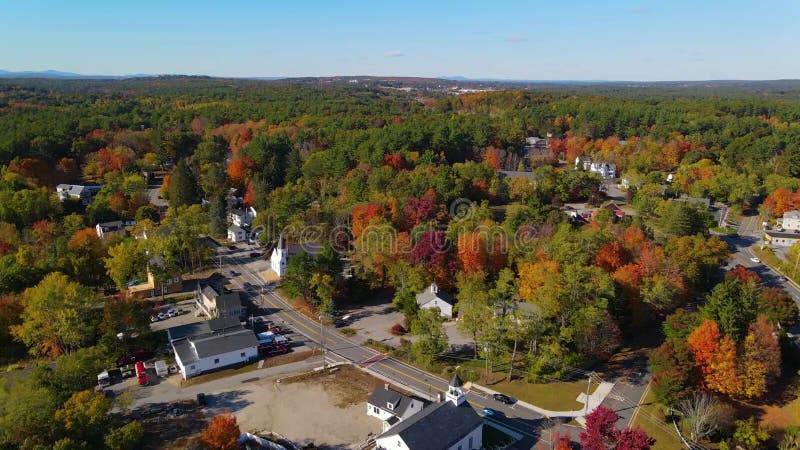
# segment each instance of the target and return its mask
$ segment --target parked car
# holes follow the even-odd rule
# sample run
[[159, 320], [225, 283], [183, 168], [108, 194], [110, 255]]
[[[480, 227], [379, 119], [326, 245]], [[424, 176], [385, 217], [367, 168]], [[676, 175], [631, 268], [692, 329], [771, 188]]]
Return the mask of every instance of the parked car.
[[249, 255], [250, 258], [257, 258], [261, 256], [261, 253], [257, 252], [251, 252]]
[[153, 357], [153, 356], [152, 352], [143, 349], [139, 349], [139, 350], [134, 351], [132, 355], [136, 362], [140, 361], [144, 361], [149, 359]]
[[150, 321], [153, 323], [157, 322], [161, 320], [163, 320], [157, 315], [151, 315], [150, 317]]
[[198, 406], [206, 406], [207, 402], [206, 399], [206, 395], [203, 393], [198, 393], [196, 397], [196, 399]]
[[751, 261], [755, 263], [759, 263], [761, 262], [759, 258], [755, 257], [750, 258]]
[[165, 320], [169, 318], [169, 316], [168, 314], [164, 312], [159, 312], [157, 316], [160, 320]]
[[123, 354], [118, 358], [117, 363], [117, 367], [121, 367], [123, 366], [132, 364], [136, 362], [136, 358], [131, 354]]
[[289, 352], [289, 349], [285, 345], [277, 344], [266, 350], [266, 356], [270, 357], [279, 355], [284, 354]]
[[171, 317], [175, 317], [179, 314], [177, 310], [171, 308], [169, 309], [168, 309], [166, 313], [168, 317], [173, 318]]
[[506, 404], [511, 404], [515, 403], [515, 400], [508, 396], [503, 394], [497, 393], [498, 394], [493, 394], [493, 398], [497, 401]]

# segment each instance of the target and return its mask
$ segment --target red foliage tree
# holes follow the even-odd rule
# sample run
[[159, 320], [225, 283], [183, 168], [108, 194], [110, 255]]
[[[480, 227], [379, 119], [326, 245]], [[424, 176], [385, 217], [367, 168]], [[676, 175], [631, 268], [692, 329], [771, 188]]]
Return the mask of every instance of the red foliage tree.
[[433, 200], [426, 198], [419, 199], [415, 198], [409, 198], [405, 200], [405, 205], [403, 212], [405, 229], [410, 230], [415, 226], [428, 220], [434, 217], [440, 208]]
[[410, 262], [413, 264], [420, 264], [427, 270], [440, 286], [445, 287], [450, 285], [452, 281], [452, 275], [456, 269], [455, 259], [450, 256], [450, 245], [445, 236], [444, 231], [426, 231], [412, 249], [410, 256]]
[[23, 158], [16, 162], [12, 161], [9, 165], [9, 169], [26, 178], [30, 178], [34, 180], [38, 186], [52, 186], [54, 183], [53, 171], [49, 164], [42, 160], [37, 158]]
[[754, 272], [741, 265], [737, 265], [732, 269], [725, 273], [725, 278], [730, 280], [733, 279], [745, 285], [748, 281], [753, 281], [758, 284], [760, 284], [761, 280], [760, 276]]
[[782, 187], [778, 187], [775, 191], [768, 195], [763, 204], [766, 210], [770, 212], [775, 217], [783, 217], [784, 212], [798, 208], [798, 202], [800, 195], [800, 191], [794, 192]]
[[247, 157], [243, 157], [241, 158], [235, 158], [231, 160], [227, 168], [228, 179], [231, 186], [241, 189], [245, 187], [249, 181], [253, 170], [255, 166], [253, 160]]
[[603, 270], [609, 273], [611, 273], [615, 271], [624, 264], [623, 250], [619, 242], [613, 241], [601, 247], [595, 259], [595, 264]]
[[235, 417], [230, 414], [223, 414], [215, 417], [209, 426], [202, 431], [201, 435], [201, 439], [204, 445], [210, 450], [239, 450], [239, 445], [237, 441], [241, 433]]
[[254, 186], [252, 182], [248, 182], [245, 195], [243, 199], [243, 202], [245, 206], [252, 206], [255, 200], [255, 190]]
[[385, 166], [391, 167], [398, 171], [403, 170], [407, 168], [405, 160], [402, 155], [397, 153], [384, 155], [383, 164]]
[[356, 205], [353, 209], [352, 214], [352, 232], [354, 237], [359, 237], [372, 220], [381, 215], [381, 205], [374, 203]]
[[648, 450], [656, 442], [640, 429], [634, 429], [626, 428], [622, 430], [617, 429], [615, 424], [619, 417], [613, 410], [600, 406], [586, 417], [586, 431], [580, 434], [581, 447], [585, 450], [604, 450], [608, 449], [623, 450]]

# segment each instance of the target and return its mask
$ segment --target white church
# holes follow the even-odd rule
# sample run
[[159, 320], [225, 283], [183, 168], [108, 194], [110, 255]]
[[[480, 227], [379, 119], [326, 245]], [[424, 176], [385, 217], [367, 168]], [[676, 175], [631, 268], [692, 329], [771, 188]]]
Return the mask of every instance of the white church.
[[285, 275], [288, 263], [288, 259], [295, 254], [300, 252], [301, 250], [313, 256], [319, 253], [321, 247], [319, 243], [308, 243], [288, 245], [286, 237], [281, 233], [276, 246], [273, 250], [270, 256], [270, 268], [278, 277], [283, 278]]

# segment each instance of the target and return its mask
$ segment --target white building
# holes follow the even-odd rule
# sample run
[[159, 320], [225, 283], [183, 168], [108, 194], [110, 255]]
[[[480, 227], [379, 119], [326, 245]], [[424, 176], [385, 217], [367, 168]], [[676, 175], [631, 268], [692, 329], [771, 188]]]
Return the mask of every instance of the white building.
[[444, 401], [433, 404], [408, 418], [401, 421], [377, 437], [375, 441], [377, 450], [477, 450], [482, 448], [482, 440], [483, 420], [466, 400], [461, 381], [456, 374], [451, 381]]
[[581, 169], [600, 175], [604, 179], [612, 179], [616, 177], [616, 167], [614, 163], [600, 162], [596, 162], [587, 157], [577, 157], [575, 161], [575, 169]]
[[136, 222], [130, 220], [122, 221], [118, 221], [109, 222], [96, 224], [95, 230], [97, 235], [100, 239], [107, 239], [114, 235], [122, 235], [126, 233], [126, 227], [130, 227], [135, 226]]
[[287, 240], [282, 233], [279, 237], [277, 245], [273, 250], [270, 256], [270, 269], [279, 277], [284, 277], [288, 263], [288, 259], [302, 250], [313, 257], [319, 253], [321, 249], [320, 243], [310, 242], [300, 244], [288, 245]]
[[367, 403], [367, 415], [377, 418], [382, 421], [383, 433], [399, 422], [408, 418], [421, 411], [424, 405], [422, 401], [405, 395], [390, 388], [387, 383], [383, 387], [379, 387], [374, 390]]
[[253, 207], [249, 207], [244, 209], [235, 209], [230, 212], [228, 216], [228, 219], [232, 225], [239, 227], [249, 227], [252, 223], [253, 219], [257, 218], [257, 212]]
[[91, 204], [95, 196], [102, 187], [98, 185], [81, 185], [59, 184], [56, 188], [56, 192], [61, 202], [62, 202], [68, 199], [77, 199], [86, 205]]
[[432, 283], [426, 290], [417, 294], [416, 299], [419, 309], [432, 308], [438, 308], [441, 315], [450, 320], [453, 316], [453, 311], [454, 299], [448, 293], [439, 291], [438, 285], [436, 283]]
[[227, 239], [232, 242], [236, 243], [243, 242], [247, 240], [247, 232], [243, 229], [236, 225], [231, 225], [227, 231]]
[[789, 230], [793, 231], [800, 230], [800, 211], [796, 210], [784, 212], [782, 219], [779, 226], [785, 230]]
[[258, 342], [253, 332], [239, 325], [238, 328], [222, 329], [221, 331], [183, 337], [172, 342], [176, 363], [180, 370], [184, 379], [203, 373], [233, 365], [246, 363], [257, 358], [258, 354], [257, 348]]

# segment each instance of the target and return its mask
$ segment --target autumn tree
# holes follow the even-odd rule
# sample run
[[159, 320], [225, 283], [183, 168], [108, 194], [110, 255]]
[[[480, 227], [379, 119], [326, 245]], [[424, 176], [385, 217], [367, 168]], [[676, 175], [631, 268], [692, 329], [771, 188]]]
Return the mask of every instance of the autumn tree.
[[659, 402], [666, 405], [673, 405], [685, 397], [696, 383], [695, 364], [691, 351], [683, 339], [669, 339], [648, 354], [650, 368], [653, 374], [652, 381], [652, 389]]
[[742, 388], [742, 380], [739, 375], [737, 364], [737, 353], [736, 344], [730, 336], [726, 335], [720, 340], [718, 349], [712, 356], [710, 363], [710, 369], [704, 377], [706, 386], [710, 389], [726, 395], [735, 395], [739, 394]]
[[762, 287], [761, 292], [758, 298], [758, 311], [762, 314], [766, 315], [769, 320], [774, 323], [787, 324], [792, 324], [796, 323], [798, 315], [800, 315], [798, 308], [791, 295], [782, 289], [775, 287]]
[[627, 428], [620, 430], [615, 425], [619, 417], [612, 409], [600, 406], [586, 417], [586, 431], [580, 434], [581, 449], [590, 450], [604, 450], [608, 449], [625, 450], [648, 450], [655, 444], [655, 440], [651, 438], [641, 429], [633, 429]]
[[22, 296], [23, 311], [21, 315], [22, 323], [12, 327], [12, 333], [29, 348], [30, 354], [55, 356], [64, 353], [68, 353], [88, 343], [95, 330], [91, 311], [94, 295], [91, 289], [69, 280], [65, 275], [55, 272], [46, 276], [37, 286], [25, 290]]
[[721, 336], [717, 323], [712, 320], [707, 319], [690, 334], [687, 338], [687, 343], [693, 354], [695, 362], [703, 375], [706, 376], [713, 370], [712, 363], [714, 356], [719, 350]]
[[777, 335], [774, 329], [765, 316], [760, 316], [750, 324], [748, 333], [744, 341], [744, 353], [740, 363], [741, 369], [741, 394], [747, 398], [757, 398], [764, 394], [769, 386], [774, 383], [781, 373], [781, 353]]
[[209, 450], [239, 450], [238, 439], [241, 433], [235, 417], [231, 414], [222, 414], [214, 417], [208, 427], [201, 432], [201, 439], [205, 447]]
[[73, 394], [56, 412], [54, 417], [56, 422], [60, 424], [70, 437], [79, 442], [84, 442], [90, 445], [99, 446], [103, 441], [103, 435], [110, 421], [109, 412], [111, 408], [111, 402], [101, 393], [85, 390]]

